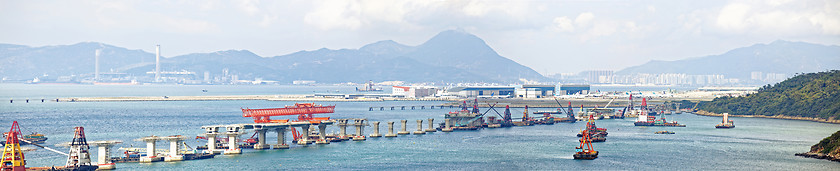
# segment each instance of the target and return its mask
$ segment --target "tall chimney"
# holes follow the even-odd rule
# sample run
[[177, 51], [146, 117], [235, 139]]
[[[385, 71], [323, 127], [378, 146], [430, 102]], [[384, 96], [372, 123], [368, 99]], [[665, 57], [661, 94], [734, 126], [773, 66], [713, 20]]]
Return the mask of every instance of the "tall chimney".
[[100, 70], [99, 64], [99, 60], [101, 52], [101, 49], [97, 49], [96, 51], [95, 49], [95, 71], [94, 82], [96, 82], [100, 80], [99, 72]]
[[160, 45], [156, 45], [156, 58], [155, 75], [155, 82], [160, 82]]

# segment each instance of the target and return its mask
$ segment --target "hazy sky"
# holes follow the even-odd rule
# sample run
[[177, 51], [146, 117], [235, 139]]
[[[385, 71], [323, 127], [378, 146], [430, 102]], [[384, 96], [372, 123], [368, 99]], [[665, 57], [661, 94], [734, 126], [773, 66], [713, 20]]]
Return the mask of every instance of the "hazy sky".
[[408, 45], [419, 45], [441, 31], [461, 28], [482, 38], [500, 54], [542, 73], [575, 72], [598, 69], [618, 70], [652, 60], [675, 60], [723, 53], [734, 48], [781, 40], [799, 41], [835, 45], [840, 44], [840, 1], [780, 0], [734, 1], [682, 1], [674, 0], [652, 1], [513, 1], [405, 1], [395, 0], [373, 1], [323, 1], [317, 0], [261, 1], [257, 0], [225, 1], [208, 0], [194, 1], [172, 1], [138, 0], [134, 1], [94, 0], [67, 1], [63, 0], [0, 0], [0, 43], [20, 44], [34, 46], [73, 44], [86, 41], [101, 42], [117, 46], [154, 52], [154, 44], [161, 44], [164, 57], [233, 49], [249, 50], [261, 56], [278, 56], [302, 50], [356, 48], [381, 40], [391, 40]]

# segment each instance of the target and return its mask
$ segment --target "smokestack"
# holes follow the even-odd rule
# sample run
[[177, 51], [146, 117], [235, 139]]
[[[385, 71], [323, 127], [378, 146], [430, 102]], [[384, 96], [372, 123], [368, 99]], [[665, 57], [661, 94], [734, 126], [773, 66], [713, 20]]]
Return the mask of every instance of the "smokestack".
[[97, 49], [96, 51], [95, 49], [95, 71], [94, 82], [99, 81], [100, 79], [99, 73], [100, 69], [99, 64], [99, 60], [101, 52], [101, 49]]
[[156, 45], [156, 55], [155, 78], [155, 82], [160, 82], [160, 45]]

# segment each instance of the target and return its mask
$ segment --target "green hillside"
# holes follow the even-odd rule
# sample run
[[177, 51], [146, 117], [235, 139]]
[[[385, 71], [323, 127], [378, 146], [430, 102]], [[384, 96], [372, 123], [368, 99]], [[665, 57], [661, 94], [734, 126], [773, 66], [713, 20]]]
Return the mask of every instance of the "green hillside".
[[703, 102], [697, 107], [701, 110], [717, 113], [728, 113], [738, 115], [758, 115], [773, 116], [777, 115], [807, 117], [827, 119], [831, 118], [836, 120], [840, 118], [840, 70], [833, 70], [825, 72], [802, 74], [776, 84], [771, 86], [767, 85], [759, 89], [757, 93], [739, 97], [721, 97], [709, 102]]

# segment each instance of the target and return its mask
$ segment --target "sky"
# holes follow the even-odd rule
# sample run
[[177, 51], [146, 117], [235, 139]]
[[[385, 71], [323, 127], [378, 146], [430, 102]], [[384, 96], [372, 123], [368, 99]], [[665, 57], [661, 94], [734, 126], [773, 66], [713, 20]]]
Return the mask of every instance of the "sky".
[[798, 41], [828, 45], [840, 45], [840, 0], [759, 0], [735, 1], [627, 0], [615, 1], [593, 0], [550, 1], [506, 0], [429, 0], [413, 1], [391, 0], [294, 0], [272, 1], [248, 0], [197, 0], [80, 0], [76, 1], [56, 0], [0, 0], [0, 43], [34, 46], [67, 45], [82, 42], [100, 42], [126, 48], [154, 52], [155, 44], [160, 44], [163, 56], [169, 57], [193, 53], [203, 53], [227, 50], [248, 50], [265, 57], [284, 55], [302, 50], [331, 49], [356, 49], [379, 40], [391, 40], [411, 46], [419, 45], [443, 30], [462, 29], [481, 38], [501, 55], [529, 67], [543, 74], [572, 73], [588, 70], [618, 70], [656, 60], [669, 61], [720, 54], [733, 49], [761, 43], [766, 44], [778, 40]]

